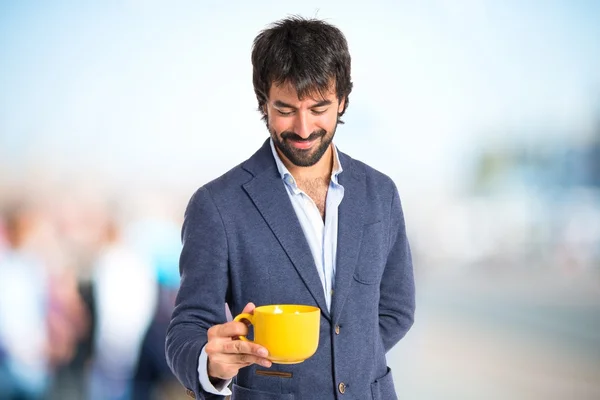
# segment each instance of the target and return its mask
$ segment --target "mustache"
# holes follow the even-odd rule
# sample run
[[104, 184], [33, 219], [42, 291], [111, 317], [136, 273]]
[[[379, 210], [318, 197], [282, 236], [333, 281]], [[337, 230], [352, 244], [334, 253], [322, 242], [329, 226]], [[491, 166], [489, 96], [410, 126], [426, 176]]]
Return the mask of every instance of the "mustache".
[[280, 134], [280, 137], [285, 140], [290, 140], [299, 142], [310, 141], [320, 138], [324, 137], [326, 135], [326, 131], [325, 129], [321, 129], [311, 133], [307, 138], [303, 138], [299, 135], [294, 132], [290, 131], [285, 131]]

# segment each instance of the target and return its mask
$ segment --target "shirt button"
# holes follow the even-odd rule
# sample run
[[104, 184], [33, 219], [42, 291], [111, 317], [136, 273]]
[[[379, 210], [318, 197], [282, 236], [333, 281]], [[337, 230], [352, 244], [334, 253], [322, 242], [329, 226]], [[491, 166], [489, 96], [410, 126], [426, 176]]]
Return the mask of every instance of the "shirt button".
[[339, 335], [340, 333], [340, 327], [339, 325], [335, 325], [335, 331], [336, 335]]
[[342, 382], [340, 384], [339, 382], [338, 389], [341, 394], [344, 394], [346, 389], [346, 385]]

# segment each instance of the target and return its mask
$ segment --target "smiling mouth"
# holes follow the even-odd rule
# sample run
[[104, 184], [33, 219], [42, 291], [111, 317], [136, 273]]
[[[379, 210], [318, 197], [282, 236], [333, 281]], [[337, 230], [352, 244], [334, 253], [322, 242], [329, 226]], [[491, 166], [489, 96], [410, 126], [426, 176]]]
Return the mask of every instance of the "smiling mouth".
[[289, 139], [292, 144], [292, 146], [298, 149], [303, 150], [307, 150], [311, 148], [316, 141], [316, 139], [305, 140]]

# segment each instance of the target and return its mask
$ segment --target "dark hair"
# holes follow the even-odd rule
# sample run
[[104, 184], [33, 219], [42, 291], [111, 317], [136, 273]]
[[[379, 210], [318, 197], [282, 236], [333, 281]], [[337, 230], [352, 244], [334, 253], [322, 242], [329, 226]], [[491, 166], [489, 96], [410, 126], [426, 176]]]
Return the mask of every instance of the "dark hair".
[[263, 115], [263, 119], [266, 120], [266, 114], [264, 109], [272, 83], [279, 85], [288, 82], [294, 86], [300, 99], [308, 95], [318, 94], [322, 95], [330, 89], [333, 80], [338, 100], [345, 100], [344, 107], [337, 119], [343, 115], [348, 105], [348, 97], [352, 89], [351, 74], [351, 60], [346, 39], [339, 29], [323, 21], [315, 19], [307, 19], [297, 16], [292, 16], [274, 23], [255, 38], [252, 49], [253, 83], [258, 102], [259, 110]]

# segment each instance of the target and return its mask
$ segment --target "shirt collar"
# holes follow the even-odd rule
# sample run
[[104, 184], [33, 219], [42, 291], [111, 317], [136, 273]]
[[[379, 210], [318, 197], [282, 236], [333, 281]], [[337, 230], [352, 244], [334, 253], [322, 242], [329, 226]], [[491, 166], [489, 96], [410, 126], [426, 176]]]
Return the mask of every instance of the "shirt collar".
[[[290, 184], [296, 191], [297, 187], [295, 180], [289, 171], [284, 164], [276, 150], [274, 143], [271, 137], [270, 142], [271, 150], [277, 166], [277, 168], [281, 177], [285, 182]], [[338, 185], [338, 176], [343, 170], [339, 158], [337, 147], [333, 145], [334, 152], [334, 156], [333, 165], [331, 176], [331, 181]]]

